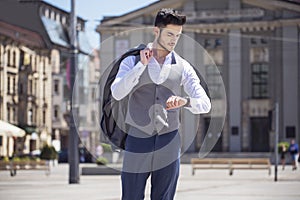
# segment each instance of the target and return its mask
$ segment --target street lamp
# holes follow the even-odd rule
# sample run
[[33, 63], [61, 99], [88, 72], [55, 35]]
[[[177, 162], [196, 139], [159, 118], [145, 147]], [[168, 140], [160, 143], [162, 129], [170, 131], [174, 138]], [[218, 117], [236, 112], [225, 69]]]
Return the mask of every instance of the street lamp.
[[71, 21], [70, 30], [70, 34], [71, 54], [71, 58], [70, 81], [70, 121], [69, 128], [70, 126], [69, 141], [69, 151], [68, 155], [69, 169], [69, 184], [74, 184], [79, 183], [79, 155], [78, 151], [79, 137], [77, 133], [76, 127], [75, 125], [74, 114], [78, 115], [78, 108], [75, 108], [75, 112], [73, 112], [73, 100], [75, 77], [77, 66], [77, 34], [76, 36], [77, 30], [76, 32], [77, 19], [75, 9], [75, 0], [71, 0], [71, 4], [70, 23]]

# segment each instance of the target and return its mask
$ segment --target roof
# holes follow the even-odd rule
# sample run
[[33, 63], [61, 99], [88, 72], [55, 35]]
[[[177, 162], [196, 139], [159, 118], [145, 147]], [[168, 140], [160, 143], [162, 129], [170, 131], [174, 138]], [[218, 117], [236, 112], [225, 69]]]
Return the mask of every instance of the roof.
[[61, 24], [61, 23], [58, 22], [50, 19], [43, 16], [41, 18], [47, 33], [52, 43], [57, 44], [61, 46], [67, 47], [68, 48], [70, 46], [68, 40], [66, 33], [65, 33], [63, 28]]
[[[70, 40], [68, 34], [68, 32], [64, 26], [60, 23], [54, 20], [44, 17], [46, 16], [41, 16], [42, 21], [48, 35], [52, 43], [66, 48], [70, 48]], [[85, 32], [79, 31], [78, 34], [78, 45], [79, 49], [82, 53], [89, 54], [91, 53], [92, 49], [91, 45], [90, 45]]]
[[0, 35], [3, 35], [21, 43], [23, 43], [30, 46], [38, 47], [40, 48], [45, 47], [45, 43], [43, 39], [38, 33], [22, 28], [18, 26], [6, 23], [7, 22], [0, 21]]

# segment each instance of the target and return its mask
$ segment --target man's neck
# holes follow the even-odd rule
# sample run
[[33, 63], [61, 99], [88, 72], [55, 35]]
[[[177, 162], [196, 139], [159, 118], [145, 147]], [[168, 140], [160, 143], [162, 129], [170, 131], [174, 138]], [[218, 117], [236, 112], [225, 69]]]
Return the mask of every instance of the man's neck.
[[163, 64], [166, 57], [166, 56], [171, 52], [166, 50], [162, 47], [161, 46], [161, 45], [157, 43], [157, 41], [156, 41], [154, 42], [153, 43], [153, 55], [156, 60], [161, 64]]

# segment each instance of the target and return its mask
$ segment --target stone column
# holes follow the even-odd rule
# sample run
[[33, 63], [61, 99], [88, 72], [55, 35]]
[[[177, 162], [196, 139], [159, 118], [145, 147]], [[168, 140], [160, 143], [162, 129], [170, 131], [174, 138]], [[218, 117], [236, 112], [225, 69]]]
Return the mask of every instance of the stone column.
[[281, 105], [283, 109], [283, 132], [285, 133], [285, 137], [287, 137], [287, 128], [294, 129], [294, 136], [290, 135], [288, 137], [296, 137], [299, 131], [298, 120], [299, 114], [298, 116], [299, 100], [298, 102], [299, 92], [298, 83], [299, 79], [298, 74], [299, 74], [298, 69], [299, 64], [298, 33], [298, 28], [295, 26], [287, 26], [282, 28], [282, 69], [283, 75], [282, 73], [283, 79], [283, 104]]

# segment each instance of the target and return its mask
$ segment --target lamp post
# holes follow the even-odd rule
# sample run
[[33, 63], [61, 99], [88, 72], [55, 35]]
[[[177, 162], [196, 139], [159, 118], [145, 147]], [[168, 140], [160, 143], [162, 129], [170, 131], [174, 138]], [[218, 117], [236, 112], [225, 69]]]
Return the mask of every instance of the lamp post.
[[276, 102], [275, 107], [275, 166], [274, 181], [277, 182], [278, 178], [278, 150], [279, 134], [279, 104], [280, 103]]
[[77, 105], [77, 102], [73, 103], [74, 100], [77, 101], [76, 96], [73, 100], [73, 94], [77, 95], [74, 86], [78, 59], [77, 61], [77, 29], [76, 31], [77, 19], [75, 9], [75, 0], [71, 0], [71, 4], [70, 23], [71, 23], [70, 28], [70, 39], [71, 49], [70, 84], [70, 121], [69, 126], [70, 130], [69, 135], [69, 151], [68, 155], [69, 169], [69, 184], [74, 184], [79, 183], [79, 155], [78, 151], [79, 137], [77, 133], [77, 129], [76, 128], [74, 119], [78, 113], [78, 106], [74, 107], [73, 106], [73, 105]]

